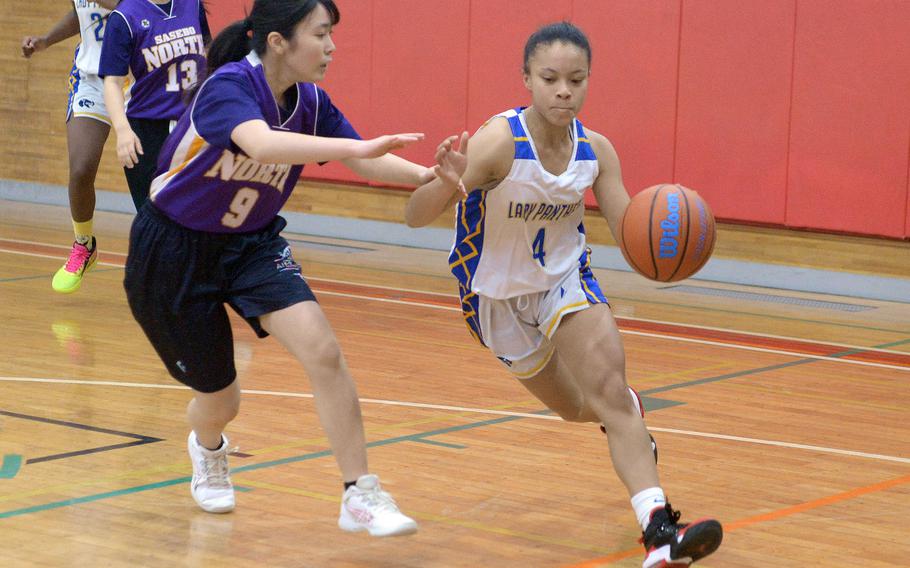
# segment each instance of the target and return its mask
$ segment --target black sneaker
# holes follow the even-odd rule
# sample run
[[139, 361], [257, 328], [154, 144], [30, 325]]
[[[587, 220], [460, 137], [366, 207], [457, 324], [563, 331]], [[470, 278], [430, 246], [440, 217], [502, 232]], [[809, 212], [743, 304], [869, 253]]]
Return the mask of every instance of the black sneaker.
[[[627, 387], [635, 405], [643, 419], [645, 412], [643, 404], [637, 391], [631, 387]], [[652, 435], [649, 432], [649, 437], [651, 442], [651, 446], [656, 464], [658, 461], [658, 452], [656, 442]], [[606, 434], [606, 430], [604, 426], [600, 424], [600, 429], [602, 433]]]
[[664, 507], [652, 510], [650, 521], [640, 541], [644, 546], [647, 553], [641, 568], [681, 568], [688, 567], [694, 562], [711, 554], [720, 546], [723, 536], [722, 524], [713, 519], [700, 519], [687, 524], [679, 524], [680, 512], [674, 511], [668, 502]]

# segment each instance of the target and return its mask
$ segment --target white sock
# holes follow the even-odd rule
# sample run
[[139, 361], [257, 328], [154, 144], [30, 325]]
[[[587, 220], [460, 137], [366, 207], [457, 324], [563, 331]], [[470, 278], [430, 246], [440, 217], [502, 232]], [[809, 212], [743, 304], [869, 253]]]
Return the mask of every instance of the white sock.
[[631, 498], [631, 502], [638, 521], [644, 531], [650, 522], [651, 512], [656, 508], [664, 507], [666, 503], [666, 498], [663, 490], [659, 487], [653, 487], [641, 491]]

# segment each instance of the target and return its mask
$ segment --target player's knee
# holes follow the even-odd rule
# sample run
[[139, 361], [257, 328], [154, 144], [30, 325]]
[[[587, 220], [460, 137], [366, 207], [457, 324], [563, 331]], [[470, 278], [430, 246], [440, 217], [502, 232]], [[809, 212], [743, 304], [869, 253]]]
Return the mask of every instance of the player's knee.
[[599, 378], [596, 387], [595, 396], [599, 397], [605, 405], [618, 410], [626, 411], [630, 411], [628, 388], [626, 384], [624, 374], [618, 370], [612, 369], [608, 369], [603, 372]]
[[82, 189], [88, 189], [94, 187], [96, 168], [87, 162], [76, 161], [71, 164], [69, 178], [70, 186]]
[[550, 409], [559, 415], [561, 419], [567, 422], [583, 422], [585, 421], [582, 416], [583, 407], [582, 403], [577, 404], [568, 403], [564, 404], [554, 405], [555, 407], [551, 407]]
[[311, 354], [314, 363], [322, 368], [331, 369], [342, 369], [344, 362], [340, 346], [333, 336], [322, 340], [316, 345], [314, 345]]

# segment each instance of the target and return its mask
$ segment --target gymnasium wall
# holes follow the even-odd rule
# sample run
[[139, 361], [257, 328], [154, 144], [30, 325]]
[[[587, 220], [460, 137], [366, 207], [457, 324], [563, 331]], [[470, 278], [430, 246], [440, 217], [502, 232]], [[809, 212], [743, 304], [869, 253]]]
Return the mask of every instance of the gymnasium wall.
[[[622, 160], [626, 185], [633, 193], [655, 183], [675, 181], [699, 190], [721, 219], [907, 238], [910, 234], [910, 0], [510, 0], [338, 0], [343, 20], [336, 30], [337, 55], [324, 86], [364, 136], [396, 131], [426, 131], [429, 142], [403, 152], [407, 157], [427, 163], [437, 140], [463, 129], [474, 130], [491, 114], [528, 101], [520, 76], [522, 47], [529, 33], [543, 23], [567, 18], [577, 23], [589, 34], [594, 52], [592, 79], [582, 121], [612, 139]], [[307, 177], [350, 181], [356, 179], [341, 167], [308, 168]]]
[[[428, 164], [438, 139], [463, 129], [474, 130], [491, 114], [528, 101], [520, 76], [521, 54], [525, 38], [542, 23], [566, 18], [578, 23], [589, 34], [594, 52], [590, 91], [581, 120], [613, 141], [622, 160], [626, 185], [632, 194], [652, 184], [673, 181], [695, 188], [706, 197], [719, 218], [734, 221], [904, 238], [910, 238], [910, 0], [522, 0], [337, 0], [343, 18], [334, 35], [338, 48], [324, 87], [364, 136], [403, 131], [426, 131], [427, 141], [402, 153], [408, 158]], [[7, 48], [0, 56], [0, 72], [14, 94], [0, 115], [16, 132], [0, 128], [3, 176], [66, 183], [60, 172], [63, 127], [61, 119], [65, 98], [66, 50], [56, 47], [56, 58], [15, 59]], [[32, 34], [47, 28], [63, 4], [53, 0], [39, 0], [10, 14], [4, 40], [29, 28]], [[240, 17], [251, 0], [207, 0], [214, 29]], [[341, 166], [307, 167], [305, 177], [362, 183]], [[108, 151], [99, 186], [124, 188]]]

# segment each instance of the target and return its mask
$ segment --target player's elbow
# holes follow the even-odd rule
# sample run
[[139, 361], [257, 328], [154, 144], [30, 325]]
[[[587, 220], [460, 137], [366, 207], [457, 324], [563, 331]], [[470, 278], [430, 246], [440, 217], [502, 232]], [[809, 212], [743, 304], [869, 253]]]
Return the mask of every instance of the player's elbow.
[[418, 228], [428, 225], [433, 219], [409, 206], [406, 208], [405, 215], [405, 222], [409, 228]]
[[405, 222], [408, 227], [413, 228], [417, 228], [425, 226], [427, 222], [423, 222], [414, 215], [407, 211], [405, 215]]

